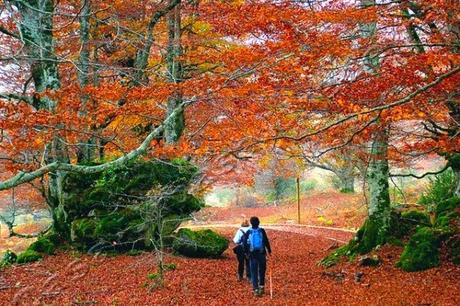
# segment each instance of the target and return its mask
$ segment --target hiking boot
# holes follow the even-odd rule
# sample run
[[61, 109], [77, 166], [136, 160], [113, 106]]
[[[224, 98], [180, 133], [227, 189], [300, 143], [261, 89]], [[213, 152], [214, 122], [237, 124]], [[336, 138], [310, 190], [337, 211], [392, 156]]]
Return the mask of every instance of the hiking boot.
[[254, 296], [258, 297], [262, 296], [261, 295], [259, 288], [255, 289], [253, 291]]
[[260, 295], [263, 295], [265, 293], [264, 288], [264, 286], [260, 286], [258, 289]]

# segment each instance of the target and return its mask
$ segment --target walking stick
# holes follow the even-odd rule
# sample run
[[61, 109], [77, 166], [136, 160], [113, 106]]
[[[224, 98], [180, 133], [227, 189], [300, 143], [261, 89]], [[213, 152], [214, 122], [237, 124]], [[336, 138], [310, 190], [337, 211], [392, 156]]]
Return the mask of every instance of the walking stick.
[[273, 299], [273, 290], [272, 275], [272, 265], [270, 265], [269, 274], [270, 291], [270, 299]]

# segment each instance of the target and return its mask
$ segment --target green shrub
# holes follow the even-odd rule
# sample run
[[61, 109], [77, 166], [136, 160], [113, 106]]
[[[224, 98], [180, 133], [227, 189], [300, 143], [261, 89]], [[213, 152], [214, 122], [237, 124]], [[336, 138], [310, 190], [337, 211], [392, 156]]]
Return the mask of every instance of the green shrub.
[[39, 237], [35, 242], [30, 245], [28, 249], [36, 252], [45, 254], [50, 255], [54, 254], [56, 247], [51, 241], [50, 239], [43, 237]]
[[454, 229], [460, 224], [460, 197], [456, 196], [441, 202], [437, 205], [436, 210], [436, 215], [435, 226], [440, 228], [447, 227]]
[[42, 255], [37, 252], [33, 250], [28, 249], [17, 256], [17, 263], [20, 264], [28, 263], [37, 261], [41, 259], [42, 257]]
[[190, 257], [207, 258], [218, 258], [228, 247], [228, 242], [226, 238], [208, 229], [207, 230], [193, 231], [189, 229], [180, 229], [173, 243], [173, 249], [180, 254]]
[[406, 246], [397, 264], [397, 266], [408, 272], [424, 270], [434, 267], [439, 266], [440, 262], [439, 255], [439, 251], [440, 241], [439, 234], [435, 229], [428, 227], [422, 227], [417, 229], [416, 233], [411, 238], [409, 242]]
[[435, 209], [436, 217], [439, 217], [444, 215], [455, 210], [458, 207], [460, 207], [460, 198], [459, 196], [455, 196], [442, 201], [441, 201], [437, 204]]
[[456, 180], [454, 172], [450, 168], [442, 173], [437, 175], [433, 178], [430, 178], [430, 182], [428, 187], [419, 199], [419, 203], [424, 205], [428, 207], [429, 211], [432, 211], [437, 204], [443, 201], [452, 197], [455, 188]]
[[10, 265], [16, 263], [17, 259], [17, 255], [13, 252], [11, 250], [7, 250], [3, 255], [0, 264], [0, 268], [3, 267], [5, 267]]

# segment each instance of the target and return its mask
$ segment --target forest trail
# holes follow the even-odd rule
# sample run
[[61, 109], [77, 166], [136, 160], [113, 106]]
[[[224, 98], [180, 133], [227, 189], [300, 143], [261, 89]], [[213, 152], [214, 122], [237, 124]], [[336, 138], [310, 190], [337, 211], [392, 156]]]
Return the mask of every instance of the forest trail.
[[[144, 253], [138, 256], [93, 256], [70, 252], [63, 252], [32, 264], [9, 268], [0, 274], [0, 305], [25, 304], [78, 305], [83, 304], [106, 305], [249, 305], [434, 305], [460, 305], [459, 267], [451, 264], [422, 272], [406, 273], [394, 267], [394, 262], [401, 250], [393, 247], [384, 247], [381, 251], [383, 264], [376, 268], [360, 267], [355, 263], [344, 263], [327, 270], [316, 264], [327, 252], [332, 242], [322, 237], [266, 228], [274, 253], [267, 262], [272, 272], [273, 290], [273, 300], [268, 294], [260, 298], [253, 297], [249, 283], [236, 281], [236, 261], [230, 246], [220, 259], [193, 259], [168, 255], [166, 261], [178, 265], [176, 270], [167, 272], [165, 288], [149, 290], [148, 274], [155, 272], [154, 256], [150, 253]], [[231, 240], [235, 228], [218, 228], [220, 232]], [[354, 279], [357, 272], [363, 273], [362, 281], [356, 283]], [[324, 235], [330, 236], [333, 230]]]
[[[260, 226], [268, 230], [280, 231], [285, 232], [292, 233], [296, 233], [313, 237], [319, 237], [334, 241], [341, 243], [346, 243], [350, 239], [351, 239], [355, 231], [351, 229], [345, 228], [331, 227], [321, 226], [302, 224], [268, 224]], [[182, 226], [179, 228], [200, 229], [207, 229], [232, 228], [236, 229], [240, 227], [240, 224], [217, 223], [206, 223], [204, 224], [191, 224]]]

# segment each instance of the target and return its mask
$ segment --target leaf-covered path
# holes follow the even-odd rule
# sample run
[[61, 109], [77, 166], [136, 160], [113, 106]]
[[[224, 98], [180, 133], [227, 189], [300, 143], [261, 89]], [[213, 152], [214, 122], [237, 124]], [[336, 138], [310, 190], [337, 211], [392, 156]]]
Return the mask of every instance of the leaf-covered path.
[[[269, 266], [272, 272], [273, 288], [273, 300], [267, 295], [258, 299], [251, 295], [250, 285], [246, 282], [236, 282], [235, 259], [230, 250], [225, 251], [223, 259], [208, 260], [177, 257], [168, 257], [167, 261], [177, 265], [177, 270], [167, 272], [165, 288], [150, 291], [146, 286], [149, 282], [147, 275], [155, 270], [153, 256], [146, 253], [137, 257], [121, 256], [115, 257], [93, 256], [64, 253], [49, 257], [40, 262], [24, 266], [14, 267], [1, 272], [0, 279], [0, 301], [1, 305], [22, 304], [49, 304], [146, 305], [341, 305], [460, 305], [459, 267], [448, 264], [438, 268], [416, 273], [405, 273], [392, 266], [400, 251], [393, 248], [383, 248], [382, 253], [383, 264], [376, 268], [362, 268], [353, 263], [345, 263], [326, 271], [317, 265], [318, 260], [325, 255], [332, 241], [321, 236], [313, 236], [283, 231], [267, 230], [273, 245], [274, 256], [269, 259]], [[356, 272], [364, 272], [362, 283], [355, 283], [354, 276]], [[230, 239], [234, 229], [218, 229]]]

